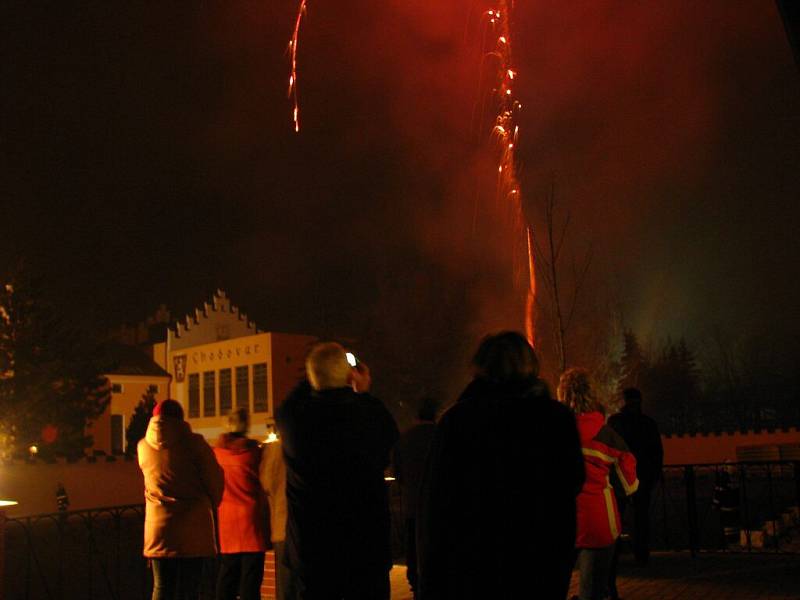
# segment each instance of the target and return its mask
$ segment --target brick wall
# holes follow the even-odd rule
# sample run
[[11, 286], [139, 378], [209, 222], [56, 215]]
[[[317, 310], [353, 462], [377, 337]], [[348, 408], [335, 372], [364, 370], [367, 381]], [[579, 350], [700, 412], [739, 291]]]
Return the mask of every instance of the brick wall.
[[265, 558], [264, 576], [261, 589], [261, 600], [276, 600], [277, 596], [276, 591], [276, 572], [275, 555], [273, 551], [268, 551]]
[[81, 510], [132, 504], [142, 504], [144, 500], [144, 487], [142, 474], [136, 461], [119, 459], [108, 463], [104, 457], [98, 457], [95, 462], [86, 459], [71, 463], [61, 460], [51, 464], [38, 460], [32, 463], [18, 461], [0, 465], [0, 497], [9, 497], [19, 502], [18, 506], [7, 509], [8, 517], [15, 517], [56, 512], [56, 487], [59, 482], [64, 484], [70, 500], [70, 510]]
[[[740, 432], [669, 436], [661, 436], [664, 448], [664, 463], [668, 465], [673, 464], [696, 464], [721, 463], [727, 460], [737, 461], [737, 449], [772, 446], [776, 448], [800, 443], [800, 431], [794, 428], [783, 431]], [[763, 461], [769, 458], [777, 460], [778, 456], [764, 456]]]

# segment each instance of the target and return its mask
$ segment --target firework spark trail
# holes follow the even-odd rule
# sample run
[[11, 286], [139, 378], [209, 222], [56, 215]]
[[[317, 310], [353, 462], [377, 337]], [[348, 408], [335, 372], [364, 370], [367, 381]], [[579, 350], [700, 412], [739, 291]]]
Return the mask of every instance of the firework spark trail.
[[513, 0], [498, 0], [497, 8], [485, 12], [484, 16], [493, 34], [494, 47], [488, 50], [488, 56], [493, 57], [497, 63], [495, 94], [499, 110], [492, 130], [499, 146], [498, 183], [498, 199], [509, 201], [520, 236], [525, 235], [525, 243], [527, 254], [526, 268], [528, 276], [525, 316], [525, 328], [528, 339], [533, 346], [535, 338], [535, 317], [534, 313], [536, 293], [535, 269], [530, 227], [525, 225], [516, 160], [516, 147], [519, 136], [518, 115], [522, 108], [521, 103], [515, 99], [513, 87], [517, 76], [512, 57], [511, 24]]
[[534, 346], [535, 338], [535, 315], [534, 315], [536, 296], [536, 286], [534, 256], [531, 227], [529, 225], [526, 230], [528, 265], [528, 286], [526, 302], [525, 319], [525, 330], [528, 341]]
[[297, 63], [297, 55], [299, 40], [300, 29], [303, 17], [305, 16], [307, 8], [307, 0], [301, 0], [298, 10], [291, 40], [289, 42], [289, 51], [291, 59], [288, 93], [288, 97], [292, 100], [293, 110], [292, 114], [295, 133], [300, 131], [299, 111], [298, 80]]

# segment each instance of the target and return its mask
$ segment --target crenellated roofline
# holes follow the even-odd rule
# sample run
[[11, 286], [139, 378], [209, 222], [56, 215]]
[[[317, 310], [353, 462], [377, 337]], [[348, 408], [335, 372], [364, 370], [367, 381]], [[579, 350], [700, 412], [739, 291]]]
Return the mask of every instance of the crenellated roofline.
[[[181, 345], [181, 341], [188, 341], [187, 338], [198, 337], [208, 342], [208, 338], [225, 339], [220, 337], [219, 327], [229, 327], [225, 336], [233, 338], [260, 333], [258, 328], [239, 307], [232, 304], [226, 292], [219, 288], [213, 295], [210, 302], [206, 301], [199, 307], [194, 310], [194, 314], [186, 315], [184, 319], [177, 321], [168, 331], [168, 339], [170, 346]], [[194, 340], [195, 344], [202, 340]], [[209, 331], [212, 326], [215, 331]]]

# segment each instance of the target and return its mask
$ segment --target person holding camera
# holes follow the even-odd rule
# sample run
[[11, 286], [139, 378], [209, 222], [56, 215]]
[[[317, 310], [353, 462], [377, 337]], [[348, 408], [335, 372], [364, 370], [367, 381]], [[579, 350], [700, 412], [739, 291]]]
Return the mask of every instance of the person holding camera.
[[398, 437], [398, 429], [393, 418], [381, 402], [368, 393], [371, 382], [370, 370], [362, 363], [352, 366], [343, 347], [336, 343], [321, 343], [312, 349], [306, 361], [307, 382], [300, 385], [278, 409], [276, 419], [286, 463], [288, 512], [284, 562], [296, 579], [299, 600], [334, 599], [388, 600], [390, 596], [391, 542], [390, 516], [384, 470], [389, 465], [390, 451]]

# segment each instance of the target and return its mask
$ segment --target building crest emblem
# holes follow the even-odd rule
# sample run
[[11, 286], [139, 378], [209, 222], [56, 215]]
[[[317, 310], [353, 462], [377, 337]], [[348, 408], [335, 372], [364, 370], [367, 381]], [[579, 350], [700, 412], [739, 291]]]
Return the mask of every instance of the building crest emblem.
[[187, 357], [184, 353], [184, 355], [177, 355], [173, 357], [174, 363], [174, 369], [175, 379], [177, 383], [181, 383], [185, 380], [186, 374], [187, 361]]

